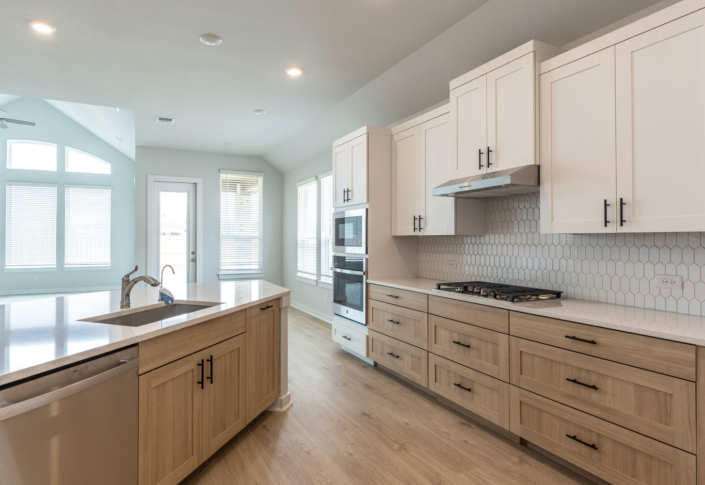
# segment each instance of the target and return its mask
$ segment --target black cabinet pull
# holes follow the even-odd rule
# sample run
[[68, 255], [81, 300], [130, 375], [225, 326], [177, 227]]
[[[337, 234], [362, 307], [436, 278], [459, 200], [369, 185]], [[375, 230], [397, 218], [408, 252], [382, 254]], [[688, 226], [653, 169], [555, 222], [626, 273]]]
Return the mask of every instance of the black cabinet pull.
[[197, 381], [197, 384], [200, 384], [202, 390], [204, 387], [204, 361], [205, 360], [201, 359], [200, 363], [196, 364], [201, 368], [201, 374], [200, 381]]
[[459, 383], [454, 383], [454, 386], [458, 387], [466, 391], [471, 392], [471, 388], [468, 388], [463, 386]]
[[213, 356], [211, 355], [207, 361], [209, 362], [210, 366], [210, 375], [208, 378], [208, 379], [212, 385], [213, 381]]
[[423, 217], [419, 216], [419, 230], [418, 228], [419, 232], [423, 229], [422, 228], [421, 223], [423, 219]]
[[586, 384], [581, 382], [576, 379], [566, 378], [566, 381], [572, 382], [573, 383], [579, 385], [596, 390], [598, 390], [597, 386], [593, 385]]
[[397, 359], [399, 359], [399, 356], [392, 353], [391, 352], [387, 352], [387, 355], [389, 355]]
[[398, 325], [400, 323], [399, 321], [395, 321], [390, 319], [387, 319], [387, 321]]
[[607, 200], [606, 198], [604, 201], [604, 227], [607, 227], [607, 224], [611, 222], [607, 218], [607, 209], [610, 205]]
[[623, 216], [623, 213], [624, 205], [626, 205], [623, 198], [620, 198], [620, 226], [623, 226], [626, 221]]
[[467, 344], [464, 344], [458, 341], [453, 341], [453, 343], [461, 346], [467, 348], [471, 348], [471, 346]]
[[413, 216], [414, 222], [413, 231], [416, 232], [417, 230], [416, 224], [417, 216]]
[[580, 338], [576, 336], [573, 336], [565, 335], [565, 338], [574, 340], [595, 345], [597, 344], [597, 342], [593, 340], [588, 340]]
[[347, 340], [351, 340], [351, 338], [347, 336], [344, 335], [341, 337]]
[[594, 444], [590, 444], [581, 440], [577, 438], [577, 435], [573, 435], [573, 436], [566, 434], [566, 438], [567, 437], [586, 446], [595, 450], [598, 450], [598, 447]]
[[385, 296], [397, 299], [399, 298], [399, 296], [388, 294]]
[[492, 164], [490, 155], [492, 152], [492, 151], [488, 145], [487, 150], [487, 165], [488, 169], [490, 168]]
[[273, 307], [273, 305], [269, 305], [265, 307], [260, 307], [260, 310], [263, 311]]
[[478, 149], [478, 167], [480, 171], [483, 167], [482, 160], [482, 157], [483, 153], [481, 149], [482, 148]]

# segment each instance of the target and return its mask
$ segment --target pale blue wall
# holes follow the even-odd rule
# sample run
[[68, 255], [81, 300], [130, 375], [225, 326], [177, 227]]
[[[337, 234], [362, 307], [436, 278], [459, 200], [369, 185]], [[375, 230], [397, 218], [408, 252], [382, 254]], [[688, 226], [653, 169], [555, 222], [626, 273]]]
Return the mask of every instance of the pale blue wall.
[[[93, 290], [119, 287], [121, 277], [134, 266], [135, 252], [134, 236], [135, 204], [135, 190], [134, 185], [135, 163], [127, 157], [41, 99], [21, 98], [2, 107], [8, 112], [7, 117], [36, 122], [36, 128], [12, 124], [8, 130], [0, 130], [0, 294], [14, 294]], [[4, 273], [5, 261], [5, 207], [7, 182], [55, 183], [59, 185], [57, 201], [57, 267], [55, 272]], [[112, 186], [111, 270], [63, 271], [64, 255], [64, 184], [95, 185]], [[57, 145], [57, 172], [7, 169], [7, 139], [22, 139], [49, 142]], [[66, 173], [64, 155], [66, 145], [91, 154], [111, 163], [112, 175]]]

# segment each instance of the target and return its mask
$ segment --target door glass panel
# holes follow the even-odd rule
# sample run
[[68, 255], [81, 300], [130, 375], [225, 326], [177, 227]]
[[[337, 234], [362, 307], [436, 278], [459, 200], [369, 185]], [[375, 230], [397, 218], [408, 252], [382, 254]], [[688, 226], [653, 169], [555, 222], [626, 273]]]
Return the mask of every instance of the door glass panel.
[[362, 247], [362, 217], [358, 216], [357, 217], [337, 218], [335, 222], [336, 226], [335, 237], [335, 245], [339, 247]]
[[168, 264], [174, 268], [175, 274], [171, 275], [168, 268], [165, 274], [169, 275], [167, 281], [171, 284], [175, 283], [184, 284], [188, 283], [189, 236], [188, 232], [189, 222], [189, 196], [188, 192], [159, 191], [159, 205], [160, 209], [159, 218], [159, 270]]
[[334, 302], [345, 307], [360, 311], [364, 311], [364, 276], [336, 272], [334, 275]]

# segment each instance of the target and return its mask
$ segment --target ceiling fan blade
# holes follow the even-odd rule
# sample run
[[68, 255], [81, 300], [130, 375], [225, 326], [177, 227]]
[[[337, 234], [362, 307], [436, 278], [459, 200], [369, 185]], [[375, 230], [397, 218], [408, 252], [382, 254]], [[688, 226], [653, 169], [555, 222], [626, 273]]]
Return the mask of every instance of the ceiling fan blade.
[[6, 124], [1, 121], [0, 122], [0, 129], [9, 129], [9, 128]]
[[36, 126], [36, 123], [32, 122], [25, 121], [12, 119], [4, 118], [0, 118], [0, 122], [4, 122], [17, 124], [29, 126]]

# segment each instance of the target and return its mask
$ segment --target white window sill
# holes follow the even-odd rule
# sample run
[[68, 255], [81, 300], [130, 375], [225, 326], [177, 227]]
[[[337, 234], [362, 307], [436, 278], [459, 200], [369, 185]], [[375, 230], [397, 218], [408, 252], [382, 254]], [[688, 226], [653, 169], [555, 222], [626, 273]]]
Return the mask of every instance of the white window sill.
[[258, 272], [251, 273], [218, 273], [218, 280], [226, 280], [247, 279], [264, 279], [264, 273]]
[[5, 268], [4, 271], [6, 273], [23, 273], [44, 272], [56, 272], [58, 268], [54, 267], [45, 267], [39, 268]]
[[333, 288], [332, 283], [327, 282], [320, 280], [319, 279], [318, 285], [323, 288], [327, 289], [331, 289]]
[[111, 266], [65, 266], [62, 271], [108, 271], [112, 269]]
[[297, 281], [311, 285], [316, 286], [317, 282], [315, 278], [305, 277], [306, 276], [297, 275]]

